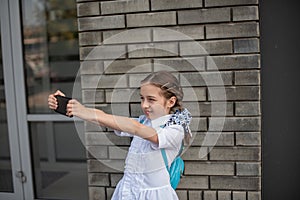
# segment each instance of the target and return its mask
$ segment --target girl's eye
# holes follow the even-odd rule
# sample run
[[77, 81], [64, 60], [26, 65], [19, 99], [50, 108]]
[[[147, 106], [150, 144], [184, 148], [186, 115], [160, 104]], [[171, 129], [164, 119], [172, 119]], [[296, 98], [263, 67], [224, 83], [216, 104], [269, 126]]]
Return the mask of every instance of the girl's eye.
[[148, 100], [152, 102], [156, 100], [151, 98]]

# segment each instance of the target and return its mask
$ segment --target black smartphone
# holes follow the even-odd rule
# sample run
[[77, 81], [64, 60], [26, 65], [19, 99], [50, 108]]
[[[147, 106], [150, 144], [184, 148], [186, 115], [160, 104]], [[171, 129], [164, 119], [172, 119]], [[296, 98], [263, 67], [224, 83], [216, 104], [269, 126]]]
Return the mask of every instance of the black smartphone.
[[70, 100], [73, 98], [61, 96], [60, 95], [56, 95], [55, 98], [56, 98], [58, 102], [58, 106], [54, 111], [61, 114], [69, 117], [74, 117], [72, 116], [68, 116], [67, 113], [67, 105], [69, 101]]

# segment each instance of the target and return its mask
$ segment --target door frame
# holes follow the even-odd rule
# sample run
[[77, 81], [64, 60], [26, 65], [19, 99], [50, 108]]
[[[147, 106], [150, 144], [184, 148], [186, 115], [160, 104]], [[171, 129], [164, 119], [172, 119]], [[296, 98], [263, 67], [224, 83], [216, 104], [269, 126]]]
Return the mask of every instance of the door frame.
[[[31, 161], [29, 139], [29, 135], [27, 121], [26, 99], [24, 82], [23, 56], [21, 30], [21, 19], [20, 4], [19, 0], [2, 0], [1, 5], [1, 37], [2, 41], [3, 67], [5, 87], [6, 102], [10, 102], [7, 105], [7, 113], [9, 136], [11, 159], [13, 173], [12, 174], [13, 177], [14, 193], [0, 193], [0, 198], [20, 200], [21, 199], [27, 200], [34, 199], [33, 185], [31, 165]], [[26, 181], [22, 183], [16, 176], [18, 172], [22, 172], [26, 178]]]
[[11, 168], [12, 172], [13, 192], [0, 192], [0, 198], [3, 199], [4, 198], [9, 200], [12, 199], [23, 199], [23, 187], [21, 181], [15, 175], [22, 170], [20, 157], [21, 157], [20, 153], [18, 133], [17, 113], [16, 108], [15, 85], [13, 67], [13, 58], [11, 39], [12, 41], [11, 32], [11, 26], [9, 6], [9, 0], [3, 0], [0, 9], [1, 39], [3, 63], [4, 86], [5, 92], [6, 109], [9, 145]]

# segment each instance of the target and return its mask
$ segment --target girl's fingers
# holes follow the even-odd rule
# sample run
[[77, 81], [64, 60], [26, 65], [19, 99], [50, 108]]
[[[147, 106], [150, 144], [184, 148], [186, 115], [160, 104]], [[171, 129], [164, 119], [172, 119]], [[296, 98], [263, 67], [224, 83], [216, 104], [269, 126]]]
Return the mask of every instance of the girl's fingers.
[[70, 99], [72, 100], [69, 100], [68, 104], [76, 104], [78, 101], [74, 99]]
[[67, 112], [72, 112], [73, 110], [74, 105], [74, 101], [73, 100], [69, 100], [68, 104], [67, 105]]
[[49, 95], [48, 100], [48, 105], [50, 109], [56, 109], [58, 105], [57, 106], [57, 101], [55, 97], [53, 95]]
[[56, 95], [64, 96], [66, 95], [59, 90], [58, 90], [53, 94]]
[[70, 117], [74, 115], [74, 105], [75, 107], [74, 102], [73, 100], [70, 100], [67, 105], [67, 115]]

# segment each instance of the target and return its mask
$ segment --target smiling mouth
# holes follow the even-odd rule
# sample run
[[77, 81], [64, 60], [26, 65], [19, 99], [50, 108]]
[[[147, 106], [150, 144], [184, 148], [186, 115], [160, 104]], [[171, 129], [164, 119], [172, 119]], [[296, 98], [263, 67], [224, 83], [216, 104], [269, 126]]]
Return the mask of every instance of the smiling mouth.
[[146, 111], [145, 109], [144, 113], [148, 115], [150, 114], [150, 111]]

